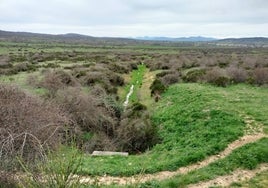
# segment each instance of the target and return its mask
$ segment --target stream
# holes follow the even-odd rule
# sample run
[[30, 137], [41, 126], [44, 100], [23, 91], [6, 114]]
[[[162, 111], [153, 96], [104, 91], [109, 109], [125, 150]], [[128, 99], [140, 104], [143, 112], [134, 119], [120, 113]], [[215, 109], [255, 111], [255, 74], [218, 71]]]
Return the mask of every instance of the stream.
[[132, 94], [134, 89], [134, 85], [132, 84], [128, 93], [126, 97], [126, 99], [123, 104], [124, 107], [126, 108], [129, 102], [129, 99]]

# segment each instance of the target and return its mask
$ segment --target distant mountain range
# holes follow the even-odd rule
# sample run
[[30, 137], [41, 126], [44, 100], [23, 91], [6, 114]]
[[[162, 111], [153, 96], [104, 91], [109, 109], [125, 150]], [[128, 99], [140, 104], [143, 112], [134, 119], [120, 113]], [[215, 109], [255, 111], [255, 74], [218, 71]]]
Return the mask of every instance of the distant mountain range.
[[219, 39], [199, 36], [195, 37], [182, 37], [178, 38], [162, 37], [147, 37], [125, 38], [103, 37], [95, 37], [91, 36], [72, 33], [55, 35], [49, 34], [44, 34], [25, 32], [13, 32], [0, 30], [0, 41], [25, 42], [50, 42], [73, 43], [85, 44], [102, 45], [120, 45], [143, 44], [157, 44], [178, 46], [183, 45], [194, 45], [196, 42], [199, 45], [207, 45], [228, 46], [263, 47], [268, 47], [268, 38], [263, 37], [241, 38], [233, 38]]
[[214, 41], [219, 40], [215, 38], [201, 37], [203, 36], [191, 37], [182, 37], [178, 38], [162, 37], [150, 37], [146, 36], [144, 37], [136, 37], [135, 39], [141, 40], [158, 41], [164, 41], [181, 42], [203, 42]]

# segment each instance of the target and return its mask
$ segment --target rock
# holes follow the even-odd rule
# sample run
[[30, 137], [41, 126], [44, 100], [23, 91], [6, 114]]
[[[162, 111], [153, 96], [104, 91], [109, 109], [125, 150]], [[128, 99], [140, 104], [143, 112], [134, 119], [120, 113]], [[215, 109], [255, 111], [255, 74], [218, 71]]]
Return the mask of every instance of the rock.
[[90, 155], [93, 156], [112, 156], [116, 155], [123, 156], [128, 156], [129, 155], [128, 152], [118, 152], [104, 151], [92, 151], [94, 152]]

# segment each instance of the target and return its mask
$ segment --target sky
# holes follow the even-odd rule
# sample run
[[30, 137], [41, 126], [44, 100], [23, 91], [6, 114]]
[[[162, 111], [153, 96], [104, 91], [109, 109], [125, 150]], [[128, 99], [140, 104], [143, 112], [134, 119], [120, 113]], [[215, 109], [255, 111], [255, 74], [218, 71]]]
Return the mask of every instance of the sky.
[[0, 0], [0, 30], [15, 31], [23, 31], [41, 33], [57, 34], [76, 33], [100, 37], [131, 37], [154, 36], [179, 37], [201, 36], [221, 38], [236, 37], [255, 37], [259, 36], [268, 37], [268, 0]]

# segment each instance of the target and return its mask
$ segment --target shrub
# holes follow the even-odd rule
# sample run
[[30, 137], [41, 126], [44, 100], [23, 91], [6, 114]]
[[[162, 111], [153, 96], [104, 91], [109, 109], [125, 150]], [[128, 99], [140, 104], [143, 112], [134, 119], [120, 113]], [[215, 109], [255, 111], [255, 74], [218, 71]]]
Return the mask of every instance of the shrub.
[[8, 68], [12, 67], [12, 63], [11, 65], [9, 56], [5, 56], [4, 55], [0, 56], [0, 68]]
[[73, 68], [72, 75], [76, 78], [80, 78], [86, 76], [87, 72], [87, 69], [83, 68], [75, 68], [74, 70]]
[[0, 87], [0, 97], [1, 101], [0, 112], [0, 149], [1, 147], [0, 156], [2, 165], [8, 164], [11, 169], [13, 164], [9, 164], [5, 161], [15, 161], [15, 157], [18, 156], [27, 161], [32, 162], [37, 158], [43, 158], [46, 148], [55, 148], [63, 141], [63, 137], [65, 134], [65, 127], [71, 124], [68, 115], [58, 107], [49, 102], [45, 102], [39, 98], [30, 95], [15, 87], [1, 84]]
[[248, 76], [246, 71], [244, 69], [240, 68], [231, 67], [227, 69], [227, 73], [230, 78], [232, 82], [237, 83], [242, 83], [246, 82]]
[[252, 83], [261, 86], [259, 85], [263, 85], [268, 84], [268, 68], [259, 68], [255, 69], [252, 73]]
[[175, 74], [176, 72], [177, 71], [173, 71], [167, 70], [169, 71], [162, 71], [156, 74], [157, 79], [158, 78], [161, 78], [169, 74]]
[[13, 173], [7, 172], [2, 171], [2, 173], [0, 170], [0, 188], [15, 188], [20, 187], [17, 184], [15, 176]]
[[44, 77], [41, 81], [40, 85], [45, 88], [48, 89], [51, 96], [54, 96], [58, 89], [61, 89], [68, 86], [79, 86], [79, 84], [78, 82], [73, 76], [66, 72], [62, 70], [56, 70], [54, 71], [49, 71], [45, 72]]
[[123, 86], [124, 84], [124, 78], [118, 75], [113, 73], [112, 71], [111, 73], [110, 73], [108, 78], [111, 84], [115, 86]]
[[114, 63], [110, 63], [109, 65], [109, 69], [114, 72], [123, 74], [124, 73], [128, 73], [130, 71], [130, 67], [126, 65], [128, 64], [124, 63], [120, 63], [116, 62], [118, 63], [112, 62]]
[[78, 89], [76, 88], [66, 88], [60, 90], [56, 93], [55, 98], [56, 102], [69, 113], [72, 120], [76, 122], [76, 124], [80, 126], [82, 129], [82, 131], [89, 131], [89, 132], [96, 129], [99, 129], [98, 124], [98, 117], [100, 113], [96, 107], [97, 107], [97, 99], [90, 95], [85, 94]]
[[122, 151], [127, 151], [131, 153], [139, 153], [144, 151], [148, 149], [159, 141], [156, 127], [151, 124], [149, 113], [147, 111], [147, 107], [139, 103], [135, 103], [130, 107], [129, 107], [123, 115], [121, 120], [120, 125], [117, 130], [117, 134], [118, 146]]
[[165, 85], [158, 79], [155, 79], [151, 86], [150, 87], [151, 91], [151, 95], [159, 94], [163, 93], [166, 89]]
[[23, 62], [15, 64], [13, 68], [16, 72], [31, 71], [35, 71], [36, 69], [35, 65], [31, 64], [27, 62]]
[[110, 82], [106, 79], [106, 77], [103, 72], [89, 72], [84, 78], [84, 84], [88, 86], [92, 86], [97, 83], [106, 83]]
[[202, 80], [203, 76], [205, 75], [206, 71], [205, 69], [193, 69], [189, 71], [183, 76], [182, 77], [183, 81], [188, 82], [197, 82], [201, 80]]
[[177, 83], [179, 80], [179, 74], [177, 73], [173, 73], [175, 74], [168, 74], [162, 77], [161, 79], [162, 83], [166, 86]]
[[[106, 93], [101, 87], [95, 86], [90, 94], [86, 94], [76, 88], [68, 88], [58, 91], [55, 98], [60, 105], [70, 113], [70, 117], [75, 123], [77, 125], [76, 140], [79, 145], [88, 152], [90, 152], [97, 148], [100, 149], [105, 149], [108, 144], [107, 143], [110, 139], [109, 145], [110, 143], [109, 149], [116, 148], [113, 140], [119, 119], [121, 115], [122, 110], [114, 98], [106, 94]], [[87, 134], [91, 132], [94, 136], [88, 140], [83, 139], [83, 134]]]
[[213, 69], [209, 71], [208, 70], [205, 76], [205, 79], [207, 83], [213, 84], [213, 85], [221, 87], [225, 87], [230, 83], [230, 79], [226, 76], [222, 70], [216, 68], [214, 69]]

